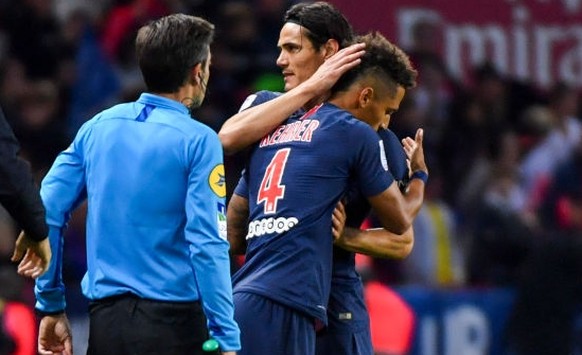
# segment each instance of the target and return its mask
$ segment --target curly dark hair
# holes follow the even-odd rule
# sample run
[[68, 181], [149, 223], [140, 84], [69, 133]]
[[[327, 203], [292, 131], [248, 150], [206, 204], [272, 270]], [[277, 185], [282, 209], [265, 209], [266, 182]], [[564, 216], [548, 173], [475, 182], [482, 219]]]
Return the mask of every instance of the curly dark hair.
[[356, 38], [356, 42], [363, 42], [366, 44], [365, 53], [361, 59], [361, 63], [344, 74], [332, 88], [332, 93], [335, 93], [346, 90], [362, 76], [372, 74], [375, 78], [392, 85], [394, 93], [397, 86], [401, 86], [408, 90], [416, 85], [417, 71], [414, 69], [408, 56], [403, 50], [386, 39], [383, 35], [378, 32], [373, 32]]

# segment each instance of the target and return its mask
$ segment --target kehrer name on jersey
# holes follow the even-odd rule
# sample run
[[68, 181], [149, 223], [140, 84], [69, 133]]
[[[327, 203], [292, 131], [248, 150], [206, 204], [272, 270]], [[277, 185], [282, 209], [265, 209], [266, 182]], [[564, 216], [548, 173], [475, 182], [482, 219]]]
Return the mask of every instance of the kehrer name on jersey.
[[280, 126], [270, 134], [264, 137], [260, 143], [259, 147], [263, 147], [281, 143], [294, 142], [294, 141], [311, 142], [314, 132], [319, 126], [319, 121], [306, 119]]

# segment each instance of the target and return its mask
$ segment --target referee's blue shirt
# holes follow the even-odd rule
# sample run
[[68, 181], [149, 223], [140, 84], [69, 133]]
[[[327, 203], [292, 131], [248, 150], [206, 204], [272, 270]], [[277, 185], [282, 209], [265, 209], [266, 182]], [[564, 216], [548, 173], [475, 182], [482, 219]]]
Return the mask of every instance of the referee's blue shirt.
[[129, 292], [143, 298], [165, 301], [201, 301], [208, 319], [210, 333], [219, 343], [222, 350], [238, 350], [240, 346], [238, 325], [234, 322], [225, 211], [225, 186], [222, 148], [216, 132], [191, 118], [186, 107], [178, 102], [155, 95], [145, 93], [135, 102], [117, 105], [98, 114], [82, 126], [70, 147], [59, 155], [41, 185], [41, 195], [47, 211], [46, 216], [53, 255], [49, 271], [37, 280], [35, 290], [37, 309], [47, 312], [63, 310], [65, 305], [62, 269], [63, 231], [72, 211], [81, 201], [88, 200], [86, 237], [87, 241], [87, 271], [82, 281], [82, 292], [90, 301]]

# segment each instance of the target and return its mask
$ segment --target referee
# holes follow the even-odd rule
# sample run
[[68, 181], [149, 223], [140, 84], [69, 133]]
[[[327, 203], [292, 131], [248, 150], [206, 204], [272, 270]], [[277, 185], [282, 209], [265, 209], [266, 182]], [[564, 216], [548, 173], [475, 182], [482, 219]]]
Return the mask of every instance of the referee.
[[200, 18], [181, 14], [174, 14], [154, 21], [139, 30], [136, 40], [137, 59], [148, 90], [137, 101], [118, 105], [99, 113], [81, 127], [70, 147], [59, 155], [42, 183], [41, 194], [46, 207], [50, 242], [55, 254], [49, 271], [35, 282], [36, 309], [43, 316], [39, 327], [39, 351], [42, 355], [57, 352], [71, 353], [71, 334], [65, 312], [64, 288], [61, 276], [63, 237], [62, 232], [72, 211], [83, 199], [88, 201], [87, 228], [87, 271], [81, 283], [83, 293], [90, 301], [90, 321], [88, 355], [203, 354], [202, 345], [210, 336], [216, 340], [223, 354], [233, 355], [240, 348], [239, 329], [233, 318], [233, 309], [228, 244], [226, 239], [223, 152], [217, 134], [208, 127], [192, 118], [190, 112], [204, 101], [211, 62], [210, 44], [214, 33], [214, 25]]

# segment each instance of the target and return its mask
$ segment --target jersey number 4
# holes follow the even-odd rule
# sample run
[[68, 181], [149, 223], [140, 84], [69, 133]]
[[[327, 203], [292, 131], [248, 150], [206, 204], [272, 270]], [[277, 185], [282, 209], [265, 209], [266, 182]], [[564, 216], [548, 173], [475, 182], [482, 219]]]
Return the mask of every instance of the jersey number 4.
[[277, 151], [267, 167], [259, 189], [257, 200], [257, 204], [264, 202], [264, 214], [273, 214], [277, 212], [277, 206], [278, 200], [284, 197], [285, 191], [285, 186], [281, 184], [282, 179], [285, 168], [290, 152], [290, 148], [286, 148]]

